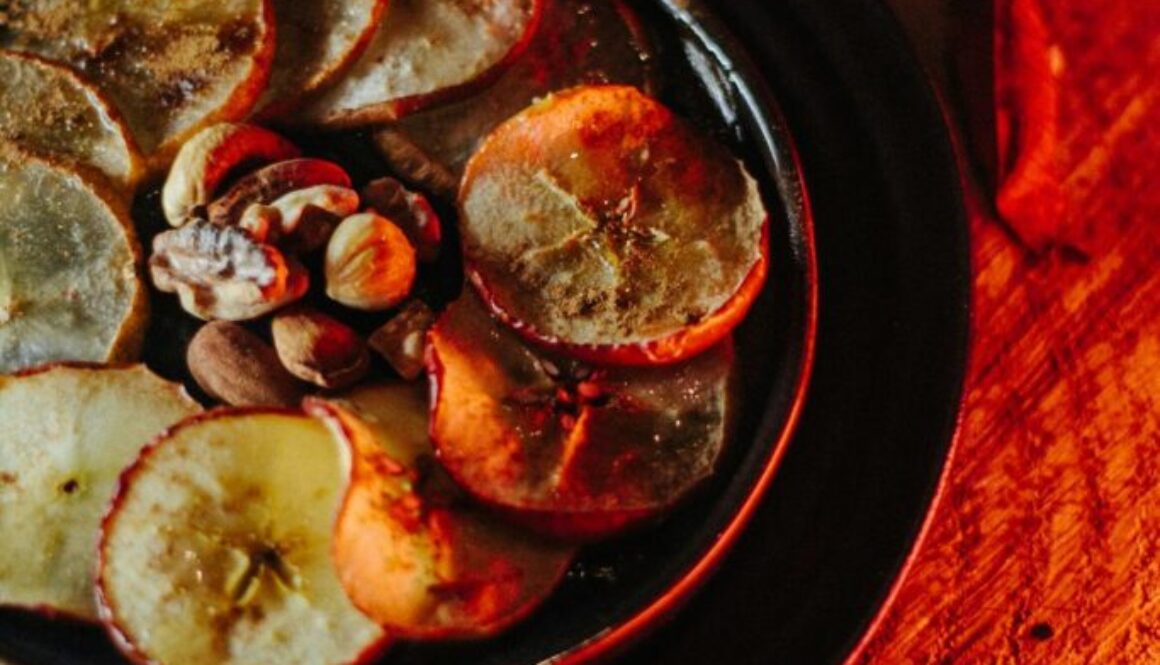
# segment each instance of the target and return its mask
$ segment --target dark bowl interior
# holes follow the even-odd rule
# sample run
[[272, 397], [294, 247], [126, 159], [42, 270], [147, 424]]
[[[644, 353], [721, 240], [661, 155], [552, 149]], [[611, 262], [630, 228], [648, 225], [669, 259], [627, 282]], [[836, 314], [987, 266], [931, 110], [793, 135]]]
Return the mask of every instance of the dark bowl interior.
[[[753, 550], [752, 535], [742, 565], [763, 567], [764, 560], [796, 562], [799, 566], [767, 570], [759, 588], [744, 596], [762, 618], [774, 607], [780, 613], [768, 622], [730, 625], [753, 625], [747, 644], [763, 644], [766, 635], [797, 635], [801, 628], [830, 647], [800, 654], [835, 653], [847, 644], [895, 571], [937, 477], [949, 430], [939, 428], [956, 404], [962, 357], [954, 355], [965, 328], [965, 309], [921, 331], [948, 331], [936, 353], [951, 354], [947, 376], [921, 377], [916, 387], [884, 365], [901, 342], [889, 338], [889, 329], [921, 317], [919, 308], [944, 295], [966, 302], [957, 282], [934, 294], [947, 280], [934, 279], [913, 302], [904, 295], [908, 279], [923, 277], [898, 267], [923, 248], [908, 226], [911, 213], [888, 173], [849, 184], [852, 194], [873, 200], [863, 224], [843, 229], [853, 216], [839, 175], [875, 162], [864, 150], [865, 137], [826, 110], [845, 103], [809, 73], [821, 47], [798, 29], [802, 8], [741, 2], [720, 7], [760, 61], [759, 71], [715, 17], [700, 3], [675, 0], [634, 0], [656, 43], [663, 101], [732, 148], [761, 182], [771, 214], [771, 275], [760, 299], [738, 333], [743, 404], [737, 435], [714, 479], [674, 513], [644, 530], [585, 549], [560, 589], [525, 622], [493, 640], [435, 645], [397, 644], [382, 661], [393, 664], [471, 663], [480, 665], [530, 663], [590, 655], [625, 637], [617, 628], [652, 606], [675, 607], [670, 590], [706, 557], [752, 495], [762, 475], [786, 453], [786, 435], [799, 409], [813, 346], [816, 300], [814, 231], [790, 131], [803, 127], [811, 142], [802, 145], [805, 177], [827, 221], [822, 256], [822, 338], [828, 397], [815, 384], [805, 415], [843, 423], [844, 430], [814, 431], [788, 448], [794, 471], [786, 492], [780, 471], [772, 486], [778, 512], [771, 521], [768, 502], [759, 514], [761, 549]], [[925, 442], [927, 454], [903, 465], [905, 505], [887, 547], [867, 561], [852, 551], [825, 559], [824, 575], [846, 565], [871, 579], [859, 592], [863, 604], [852, 606], [828, 632], [811, 603], [824, 602], [833, 589], [816, 583], [817, 548], [838, 539], [855, 524], [829, 521], [821, 538], [804, 537], [808, 520], [826, 491], [858, 497], [840, 485], [829, 485], [835, 464], [864, 463], [875, 453], [906, 454], [909, 434], [876, 451], [872, 446], [852, 451], [848, 461], [836, 461], [857, 423], [852, 417], [869, 418], [868, 431], [891, 434], [876, 425], [895, 416], [870, 413], [867, 403], [843, 414], [841, 372], [858, 374], [852, 385], [872, 393], [876, 376], [886, 376], [881, 400], [920, 388], [942, 407], [913, 432]], [[122, 661], [98, 629], [8, 612], [0, 614], [0, 656], [27, 663], [118, 663]], [[690, 630], [672, 631], [628, 656], [640, 662], [769, 662], [767, 650], [739, 647], [730, 658], [716, 658], [712, 637], [688, 625], [685, 614], [680, 620]], [[709, 588], [717, 603], [708, 610], [702, 598], [690, 609], [693, 616], [739, 615], [716, 583]], [[193, 329], [178, 316], [164, 315], [153, 334], [183, 341]], [[180, 362], [161, 353], [148, 360], [166, 375], [181, 376]], [[787, 46], [766, 50], [763, 33], [738, 21], [760, 21]], [[764, 85], [771, 82], [788, 120], [775, 108]], [[946, 255], [958, 262], [965, 244], [948, 243]], [[885, 352], [880, 358], [863, 358], [877, 343]], [[889, 236], [874, 227], [877, 219], [889, 220]], [[382, 169], [370, 158], [362, 166], [371, 174]], [[822, 662], [788, 653], [788, 662]], [[140, 203], [143, 211], [157, 206], [147, 195]], [[733, 573], [735, 558], [729, 558], [721, 576]], [[343, 146], [358, 145], [360, 136], [344, 137]], [[454, 274], [445, 285], [449, 295], [459, 281]], [[849, 270], [869, 269], [861, 283]], [[817, 414], [819, 398], [832, 413]], [[823, 187], [814, 188], [812, 168]], [[703, 648], [696, 658], [686, 648]], [[680, 640], [684, 632], [701, 638]], [[804, 510], [794, 515], [795, 499]]]

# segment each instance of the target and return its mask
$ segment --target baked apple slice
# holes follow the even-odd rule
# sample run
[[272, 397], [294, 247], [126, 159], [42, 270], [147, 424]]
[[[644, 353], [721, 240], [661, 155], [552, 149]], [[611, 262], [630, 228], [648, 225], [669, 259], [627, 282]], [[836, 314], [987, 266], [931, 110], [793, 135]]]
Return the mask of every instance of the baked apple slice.
[[396, 119], [421, 108], [469, 94], [476, 88], [490, 82], [525, 49], [539, 22], [543, 0], [392, 0], [378, 30], [360, 59], [346, 72], [341, 81], [322, 94], [299, 114], [299, 120], [333, 126], [349, 127]]
[[153, 443], [125, 473], [102, 527], [98, 553], [98, 594], [102, 619], [122, 650], [139, 662], [178, 663], [280, 663], [323, 664], [361, 662], [385, 646], [385, 633], [351, 604], [339, 582], [330, 553], [334, 519], [350, 473], [350, 456], [319, 421], [295, 412], [221, 410], [183, 421]]
[[526, 615], [553, 590], [570, 564], [575, 548], [546, 540], [513, 527], [465, 502], [461, 492], [437, 464], [428, 438], [428, 407], [424, 392], [410, 384], [366, 386], [336, 401], [309, 400], [306, 408], [329, 424], [334, 435], [352, 447], [355, 463], [350, 487], [336, 525], [334, 555], [344, 587], [356, 605], [394, 634], [417, 639], [479, 637], [494, 634]]
[[4, 533], [0, 556], [0, 605], [13, 605], [94, 621], [98, 618], [93, 598], [97, 535], [103, 511], [113, 495], [119, 474], [158, 432], [201, 409], [179, 385], [164, 381], [142, 366], [111, 368], [53, 366], [14, 376], [0, 376], [0, 419], [5, 425], [0, 442], [0, 533]]
[[5, 4], [4, 30], [0, 31], [0, 48], [34, 52], [76, 68], [113, 99], [125, 117], [138, 144], [153, 168], [165, 166], [185, 139], [210, 122], [242, 118], [248, 114], [266, 85], [275, 45], [272, 9], [268, 0], [223, 0], [216, 2], [191, 2], [184, 0], [108, 0], [80, 3], [70, 0], [24, 0]]
[[110, 190], [103, 178], [84, 176], [77, 170], [29, 156], [0, 142], [0, 251], [0, 373], [12, 372], [54, 361], [120, 362], [134, 359], [140, 347], [147, 319], [146, 291], [138, 276], [139, 247], [122, 194]]
[[387, 0], [318, 0], [306, 2], [299, 0], [273, 0], [276, 19], [277, 47], [269, 83], [264, 95], [258, 104], [259, 112], [263, 117], [278, 117], [293, 111], [303, 100], [334, 83], [359, 56], [373, 37], [388, 4]]
[[744, 317], [760, 291], [767, 273], [767, 214], [756, 182], [737, 159], [637, 89], [624, 86], [589, 86], [558, 93], [530, 107], [495, 130], [467, 165], [459, 197], [461, 233], [467, 274], [496, 314], [530, 339], [592, 362], [634, 365], [665, 364], [688, 358], [722, 341]]
[[583, 84], [619, 83], [650, 90], [652, 84], [650, 66], [651, 48], [635, 14], [622, 0], [545, 0], [544, 18], [526, 52], [492, 84], [468, 99], [414, 113], [380, 130], [377, 142], [391, 166], [412, 182], [422, 182], [421, 173], [413, 173], [415, 162], [399, 151], [389, 149], [400, 142], [382, 138], [391, 134], [400, 136], [451, 173], [458, 175], [481, 141], [498, 125], [546, 94]]
[[584, 540], [608, 536], [670, 508], [711, 475], [727, 440], [733, 407], [731, 391], [732, 343], [728, 340], [684, 363], [662, 367], [593, 367], [535, 349], [492, 319], [474, 294], [469, 291], [446, 310], [429, 334], [428, 367], [435, 397], [430, 431], [440, 460], [455, 479], [474, 496], [542, 532], [563, 538]]
[[0, 50], [0, 140], [11, 141], [33, 152], [85, 165], [104, 174], [130, 198], [143, 169], [142, 159], [119, 113], [95, 87], [68, 68], [32, 55]]

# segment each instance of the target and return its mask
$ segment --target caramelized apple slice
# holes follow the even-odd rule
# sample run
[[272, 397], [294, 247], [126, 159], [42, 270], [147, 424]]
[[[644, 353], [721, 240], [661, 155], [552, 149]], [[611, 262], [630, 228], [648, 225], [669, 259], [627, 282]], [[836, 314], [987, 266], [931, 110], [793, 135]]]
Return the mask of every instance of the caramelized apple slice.
[[570, 563], [575, 548], [549, 542], [504, 523], [463, 502], [459, 491], [435, 461], [427, 433], [427, 403], [423, 391], [410, 384], [364, 387], [337, 401], [308, 401], [308, 410], [328, 423], [333, 433], [354, 450], [355, 462], [351, 484], [336, 526], [334, 552], [342, 583], [356, 605], [395, 634], [420, 639], [485, 636], [496, 633], [526, 615], [552, 591]]
[[11, 141], [33, 152], [85, 165], [103, 173], [129, 197], [142, 173], [142, 159], [118, 112], [95, 87], [68, 68], [28, 54], [0, 50], [0, 140]]
[[423, 107], [460, 97], [489, 82], [525, 48], [539, 22], [543, 0], [392, 0], [380, 27], [365, 52], [340, 81], [303, 110], [301, 120], [335, 126], [355, 126], [396, 119]]
[[275, 44], [272, 12], [268, 0], [221, 0], [213, 3], [169, 0], [106, 0], [80, 3], [69, 0], [24, 0], [5, 4], [4, 30], [0, 31], [0, 47], [38, 53], [51, 59], [72, 65], [111, 97], [125, 116], [137, 142], [154, 167], [164, 166], [187, 138], [210, 122], [245, 117], [266, 85]]
[[682, 364], [649, 368], [595, 368], [535, 350], [491, 319], [475, 295], [469, 292], [446, 310], [429, 335], [428, 366], [435, 396], [431, 432], [440, 459], [454, 478], [474, 496], [507, 512], [536, 529], [562, 538], [589, 539], [613, 534], [673, 506], [712, 473], [727, 438], [732, 407], [730, 389], [732, 346], [729, 340]]
[[297, 107], [303, 99], [333, 84], [361, 54], [375, 33], [387, 5], [387, 0], [273, 0], [276, 19], [277, 47], [269, 84], [259, 106], [261, 115], [268, 117], [284, 115]]
[[160, 379], [143, 366], [112, 368], [53, 366], [17, 376], [0, 376], [0, 420], [5, 424], [0, 443], [0, 533], [4, 533], [0, 556], [0, 605], [17, 605], [89, 620], [98, 619], [93, 597], [96, 543], [102, 512], [113, 496], [118, 475], [159, 431], [201, 409], [180, 386]]
[[[601, 83], [620, 83], [647, 89], [652, 87], [649, 64], [651, 48], [637, 18], [622, 0], [545, 0], [544, 18], [526, 52], [492, 84], [468, 99], [412, 114], [382, 129], [379, 133], [399, 135], [447, 170], [458, 175], [481, 141], [498, 125], [546, 94], [582, 84]], [[389, 150], [400, 142], [379, 140], [376, 144], [380, 146], [392, 167], [412, 182], [422, 182], [422, 173], [412, 173], [416, 163], [399, 150]]]
[[739, 161], [636, 89], [622, 86], [590, 86], [553, 95], [498, 127], [468, 164], [460, 193], [461, 233], [468, 275], [494, 311], [528, 338], [593, 362], [642, 365], [671, 363], [690, 357], [720, 342], [742, 320], [763, 285], [767, 270], [767, 216], [757, 185]]
[[165, 663], [347, 663], [365, 660], [385, 644], [385, 633], [353, 606], [340, 585], [330, 552], [334, 518], [350, 474], [350, 455], [317, 420], [292, 412], [221, 410], [183, 421], [150, 446], [122, 476], [120, 489], [103, 523], [99, 547], [98, 591], [102, 617], [119, 646], [137, 661]]

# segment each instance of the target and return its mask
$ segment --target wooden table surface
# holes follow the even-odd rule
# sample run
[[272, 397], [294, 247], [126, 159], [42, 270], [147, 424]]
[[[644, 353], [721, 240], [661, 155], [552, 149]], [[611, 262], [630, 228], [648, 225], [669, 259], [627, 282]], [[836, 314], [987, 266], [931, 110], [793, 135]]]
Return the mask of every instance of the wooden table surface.
[[[997, 0], [995, 7], [994, 100], [998, 113], [994, 137], [965, 131], [967, 144], [995, 140], [997, 190], [974, 179], [971, 225], [974, 276], [972, 350], [961, 426], [939, 497], [921, 541], [886, 608], [849, 662], [856, 665], [887, 663], [1087, 663], [1160, 664], [1160, 182], [1160, 3], [1134, 0]], [[951, 52], [977, 46], [953, 39], [954, 10], [927, 0], [896, 0], [896, 7], [945, 87], [959, 79], [941, 68]], [[965, 128], [979, 108], [968, 100], [952, 111]]]

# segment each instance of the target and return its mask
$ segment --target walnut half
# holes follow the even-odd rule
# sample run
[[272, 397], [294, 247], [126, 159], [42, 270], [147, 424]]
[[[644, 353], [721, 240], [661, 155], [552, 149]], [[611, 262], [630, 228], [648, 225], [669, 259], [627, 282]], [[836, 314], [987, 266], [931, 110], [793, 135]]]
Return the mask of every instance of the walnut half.
[[152, 255], [149, 262], [152, 280], [159, 291], [177, 293], [184, 310], [201, 319], [240, 321], [260, 317], [301, 298], [309, 287], [309, 274], [303, 266], [274, 247], [257, 241], [244, 229], [216, 225], [198, 220], [159, 235], [154, 239]]

